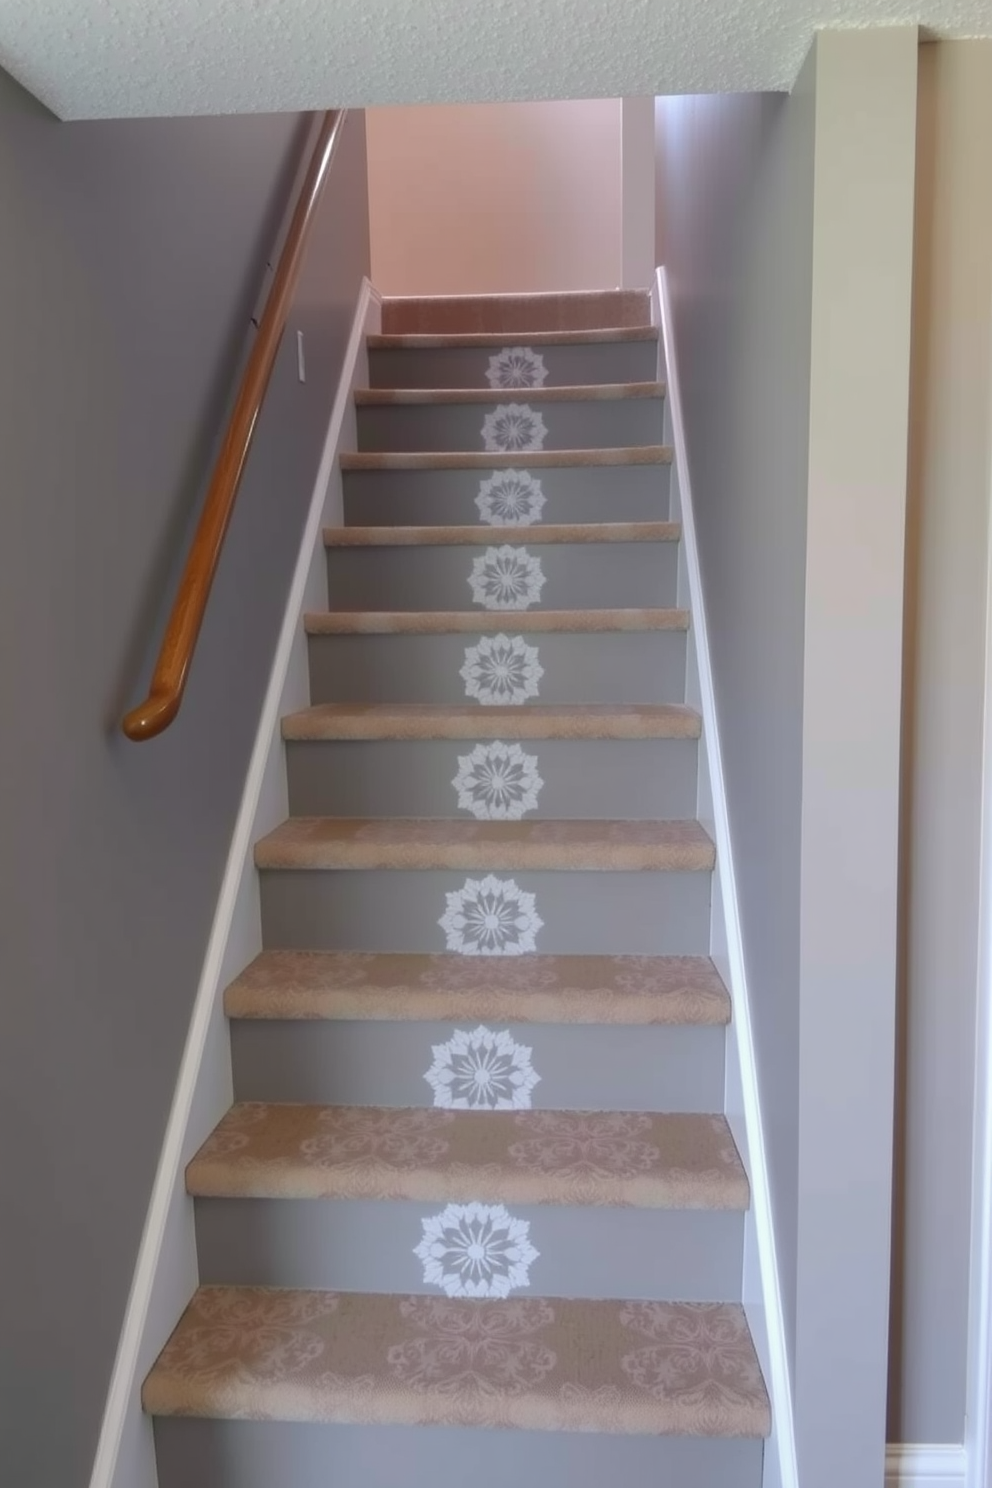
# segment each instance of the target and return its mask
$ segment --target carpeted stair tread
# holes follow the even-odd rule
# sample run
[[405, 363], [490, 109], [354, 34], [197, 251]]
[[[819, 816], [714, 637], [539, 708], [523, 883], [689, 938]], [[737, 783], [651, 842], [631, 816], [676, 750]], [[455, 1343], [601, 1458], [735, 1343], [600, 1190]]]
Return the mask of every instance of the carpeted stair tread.
[[345, 452], [340, 455], [340, 468], [344, 471], [451, 469], [491, 470], [496, 469], [534, 469], [671, 464], [672, 447], [661, 445], [591, 449], [512, 452], [431, 451], [421, 452]]
[[660, 522], [621, 522], [550, 524], [521, 527], [471, 525], [397, 526], [349, 526], [329, 527], [324, 530], [324, 544], [330, 548], [415, 546], [584, 544], [611, 543], [678, 542], [681, 536], [681, 523], [664, 521]]
[[355, 389], [355, 406], [433, 406], [489, 404], [525, 399], [528, 404], [543, 404], [565, 402], [587, 402], [659, 399], [665, 395], [665, 384], [659, 381], [645, 382], [559, 385], [539, 388], [377, 388]]
[[495, 348], [523, 342], [530, 347], [567, 346], [594, 344], [658, 342], [658, 330], [647, 325], [576, 330], [547, 330], [433, 333], [370, 334], [367, 338], [368, 350], [425, 350]]
[[532, 954], [515, 957], [469, 957], [453, 954], [418, 954], [265, 950], [225, 989], [224, 1008], [229, 1019], [440, 1021], [474, 1019], [522, 1023], [632, 1025], [725, 1025], [730, 1019], [730, 997], [715, 967], [708, 957], [562, 956]]
[[541, 330], [586, 330], [607, 327], [649, 327], [652, 318], [649, 290], [616, 289], [557, 292], [431, 296], [389, 297], [382, 300], [381, 333], [389, 334], [509, 332], [525, 335]]
[[145, 1381], [141, 1401], [148, 1414], [361, 1424], [422, 1424], [692, 1436], [763, 1437], [771, 1430], [768, 1398], [743, 1309], [737, 1304], [548, 1299], [528, 1296], [505, 1301], [238, 1287], [200, 1287]]
[[308, 612], [304, 618], [305, 629], [308, 635], [329, 635], [493, 633], [575, 633], [683, 631], [689, 627], [689, 611], [677, 608], [589, 609], [516, 611], [334, 611]]
[[417, 1202], [618, 1206], [658, 1209], [745, 1210], [749, 1201], [748, 1181], [724, 1116], [710, 1114], [532, 1110], [469, 1110], [244, 1102], [234, 1105], [186, 1167], [186, 1189], [193, 1197], [216, 1198], [412, 1200]]
[[715, 850], [711, 840], [697, 821], [538, 820], [485, 822], [465, 819], [292, 817], [255, 844], [255, 863], [260, 869], [293, 870], [369, 869], [450, 870], [489, 872], [510, 870], [669, 871], [709, 871], [715, 864]]
[[483, 708], [473, 704], [328, 703], [315, 705], [283, 718], [282, 736], [289, 741], [358, 740], [404, 740], [559, 739], [614, 740], [700, 738], [701, 718], [695, 710], [683, 705], [571, 704], [491, 705]]

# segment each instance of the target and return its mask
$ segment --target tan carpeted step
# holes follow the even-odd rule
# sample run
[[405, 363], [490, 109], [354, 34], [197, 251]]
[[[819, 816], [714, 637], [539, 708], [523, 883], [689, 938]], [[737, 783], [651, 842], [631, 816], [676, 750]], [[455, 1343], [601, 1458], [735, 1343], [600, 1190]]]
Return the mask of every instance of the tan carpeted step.
[[571, 331], [552, 331], [452, 333], [371, 334], [366, 338], [368, 350], [427, 350], [492, 348], [506, 346], [511, 337], [518, 336], [530, 347], [567, 346], [593, 344], [658, 342], [658, 330], [648, 324], [628, 327], [612, 327]]
[[616, 290], [439, 296], [391, 297], [382, 300], [381, 333], [394, 334], [511, 332], [525, 336], [538, 331], [586, 330], [610, 327], [650, 327], [651, 318], [650, 294], [648, 290]]
[[443, 526], [364, 526], [330, 527], [324, 529], [324, 545], [332, 548], [412, 546], [515, 545], [678, 542], [681, 537], [681, 523], [665, 521], [661, 522], [621, 522], [554, 524], [542, 524], [529, 527], [512, 527], [473, 525]]
[[474, 704], [364, 704], [330, 703], [316, 705], [283, 718], [282, 736], [289, 741], [319, 740], [558, 739], [613, 740], [697, 738], [702, 734], [699, 713], [683, 705], [628, 705], [624, 704], [494, 705], [482, 708]]
[[450, 954], [411, 954], [279, 950], [262, 952], [225, 990], [224, 1007], [228, 1018], [316, 1020], [436, 1021], [467, 1019], [558, 1024], [659, 1025], [725, 1025], [730, 1019], [730, 997], [710, 958], [703, 957], [573, 956], [468, 957]]
[[501, 1301], [239, 1287], [199, 1287], [142, 1388], [143, 1408], [153, 1415], [373, 1424], [422, 1424], [692, 1436], [763, 1437], [771, 1430], [769, 1402], [743, 1309], [735, 1304], [544, 1299], [530, 1296]]
[[344, 611], [308, 612], [304, 618], [305, 631], [311, 635], [330, 635], [492, 633], [600, 633], [688, 630], [689, 612], [683, 609], [638, 608], [634, 609], [607, 609], [515, 611]]
[[355, 389], [355, 406], [429, 406], [491, 404], [525, 396], [528, 403], [544, 404], [561, 402], [646, 400], [663, 398], [666, 390], [664, 383], [655, 381], [634, 383], [583, 384], [521, 389], [489, 388], [385, 388]]
[[423, 1202], [629, 1206], [659, 1209], [745, 1210], [749, 1202], [749, 1184], [724, 1116], [708, 1114], [531, 1110], [488, 1111], [243, 1102], [233, 1106], [186, 1168], [186, 1188], [193, 1197], [409, 1200]]
[[513, 452], [500, 451], [492, 452], [345, 452], [340, 455], [340, 468], [345, 471], [452, 469], [531, 469], [671, 464], [672, 447], [661, 445], [646, 445], [603, 449]]
[[490, 822], [418, 818], [381, 819], [316, 817], [292, 817], [255, 844], [255, 863], [260, 869], [307, 870], [367, 870], [378, 869], [494, 871], [510, 870], [669, 871], [709, 871], [716, 863], [713, 842], [696, 821], [535, 820]]

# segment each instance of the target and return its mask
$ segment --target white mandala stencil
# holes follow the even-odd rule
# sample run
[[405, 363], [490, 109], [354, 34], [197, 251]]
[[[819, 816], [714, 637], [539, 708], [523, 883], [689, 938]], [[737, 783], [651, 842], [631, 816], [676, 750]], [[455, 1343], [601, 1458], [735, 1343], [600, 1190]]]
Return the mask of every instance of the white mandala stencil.
[[424, 1283], [440, 1286], [448, 1297], [507, 1298], [512, 1290], [529, 1286], [529, 1268], [540, 1255], [529, 1241], [530, 1222], [512, 1217], [503, 1205], [448, 1204], [443, 1213], [422, 1219], [423, 1238], [413, 1251], [422, 1263]]
[[481, 482], [479, 492], [475, 499], [482, 522], [492, 525], [516, 527], [532, 525], [541, 521], [541, 513], [546, 501], [540, 481], [526, 471], [507, 470], [496, 472], [489, 478]]
[[529, 1110], [532, 1104], [531, 1093], [541, 1077], [532, 1068], [532, 1048], [516, 1043], [507, 1030], [495, 1032], [481, 1024], [475, 1031], [457, 1030], [446, 1043], [432, 1046], [434, 1061], [424, 1077], [434, 1091], [434, 1106], [446, 1109]]
[[477, 699], [481, 705], [518, 705], [538, 696], [540, 679], [543, 675], [537, 647], [527, 644], [521, 635], [512, 637], [500, 632], [494, 636], [482, 636], [477, 646], [466, 647], [464, 664], [459, 673], [465, 683], [466, 696]]
[[504, 880], [491, 875], [482, 880], [467, 879], [462, 889], [446, 893], [446, 911], [438, 922], [446, 935], [447, 949], [467, 956], [516, 956], [536, 951], [536, 935], [544, 925], [535, 909], [535, 894], [520, 889], [514, 880]]
[[539, 388], [543, 386], [548, 374], [542, 354], [536, 353], [529, 347], [518, 346], [505, 348], [489, 358], [489, 368], [486, 375], [490, 387], [498, 389], [513, 388]]
[[546, 581], [540, 559], [531, 555], [526, 549], [505, 544], [499, 547], [489, 546], [483, 554], [474, 559], [471, 573], [468, 578], [474, 602], [490, 610], [525, 610], [540, 600], [541, 591]]
[[485, 417], [481, 432], [486, 450], [504, 452], [530, 452], [542, 450], [548, 432], [541, 414], [525, 404], [510, 403], [499, 405]]
[[458, 807], [472, 812], [478, 820], [520, 820], [527, 811], [537, 808], [539, 794], [544, 782], [538, 773], [536, 756], [525, 753], [518, 743], [507, 744], [497, 741], [477, 744], [470, 754], [458, 757], [458, 772], [451, 782], [458, 794]]

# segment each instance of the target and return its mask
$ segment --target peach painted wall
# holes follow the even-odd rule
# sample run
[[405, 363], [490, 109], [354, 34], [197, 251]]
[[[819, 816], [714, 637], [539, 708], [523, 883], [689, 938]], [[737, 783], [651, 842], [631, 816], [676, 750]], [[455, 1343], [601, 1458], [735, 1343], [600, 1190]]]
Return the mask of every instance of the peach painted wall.
[[616, 287], [622, 283], [621, 100], [380, 108], [367, 111], [372, 277], [380, 292], [391, 295], [542, 291]]

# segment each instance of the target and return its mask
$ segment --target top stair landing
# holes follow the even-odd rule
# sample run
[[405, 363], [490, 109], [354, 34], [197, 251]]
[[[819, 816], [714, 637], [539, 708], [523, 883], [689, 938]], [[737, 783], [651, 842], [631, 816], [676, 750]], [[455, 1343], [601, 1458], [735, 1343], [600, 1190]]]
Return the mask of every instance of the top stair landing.
[[603, 327], [650, 328], [650, 293], [646, 290], [596, 290], [575, 292], [508, 295], [464, 295], [429, 297], [397, 297], [383, 299], [382, 332], [387, 335], [430, 334], [529, 333], [575, 331], [602, 331]]
[[650, 300], [646, 291], [596, 291], [585, 293], [546, 295], [445, 297], [432, 299], [388, 299], [383, 302], [382, 333], [369, 337], [369, 380], [371, 388], [550, 388], [607, 383], [653, 382], [657, 375], [658, 332], [650, 324]]

